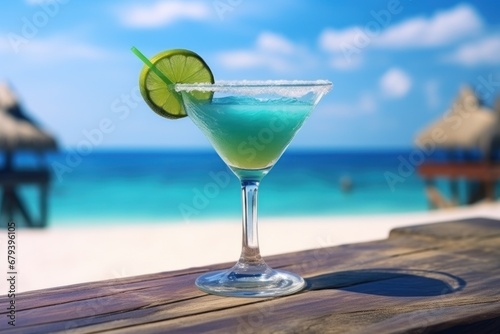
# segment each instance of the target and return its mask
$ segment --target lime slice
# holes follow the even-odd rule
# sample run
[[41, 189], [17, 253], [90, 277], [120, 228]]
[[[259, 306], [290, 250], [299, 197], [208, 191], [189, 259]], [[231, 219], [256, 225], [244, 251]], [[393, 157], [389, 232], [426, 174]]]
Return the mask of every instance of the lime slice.
[[[171, 81], [174, 83], [214, 83], [213, 75], [209, 67], [199, 55], [191, 51], [182, 49], [174, 49], [159, 53], [151, 59], [151, 63]], [[142, 96], [151, 109], [161, 116], [171, 119], [177, 119], [187, 116], [183, 106], [180, 94], [173, 90], [173, 87], [167, 87], [166, 83], [145, 64], [140, 74], [139, 81], [139, 85]], [[199, 100], [210, 100], [212, 96], [212, 92], [193, 92], [192, 95]]]

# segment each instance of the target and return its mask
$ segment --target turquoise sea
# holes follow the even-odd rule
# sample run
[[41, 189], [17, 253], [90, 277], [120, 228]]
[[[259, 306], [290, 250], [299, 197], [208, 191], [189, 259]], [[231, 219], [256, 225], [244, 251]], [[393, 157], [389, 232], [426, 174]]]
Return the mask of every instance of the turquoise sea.
[[[237, 179], [213, 151], [106, 151], [92, 152], [84, 156], [74, 151], [68, 150], [44, 157], [45, 163], [52, 171], [53, 179], [50, 192], [50, 226], [73, 224], [132, 223], [141, 224], [152, 220], [162, 222], [195, 221], [218, 218], [233, 218], [239, 222], [241, 214], [240, 188]], [[349, 215], [366, 215], [422, 211], [428, 209], [423, 181], [415, 171], [415, 166], [420, 163], [417, 156], [411, 150], [391, 151], [360, 151], [304, 152], [290, 150], [285, 154], [261, 183], [259, 198], [259, 216]], [[23, 192], [27, 198], [35, 197], [35, 191], [28, 189]], [[23, 162], [29, 164], [29, 158]]]

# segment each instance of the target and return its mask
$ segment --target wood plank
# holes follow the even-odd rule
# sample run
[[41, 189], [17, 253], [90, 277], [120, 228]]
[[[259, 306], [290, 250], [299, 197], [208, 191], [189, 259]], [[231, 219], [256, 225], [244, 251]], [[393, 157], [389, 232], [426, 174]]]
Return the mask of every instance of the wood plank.
[[[194, 280], [201, 272], [228, 267], [232, 264], [219, 264], [214, 266], [75, 285], [19, 294], [16, 301], [18, 327], [10, 328], [0, 321], [0, 331], [8, 333], [33, 333], [54, 332], [87, 333], [103, 332], [118, 333], [210, 332], [217, 333], [301, 332], [356, 333], [374, 332], [379, 333], [430, 332], [454, 329], [477, 331], [481, 329], [500, 328], [500, 222], [487, 219], [467, 220], [402, 228], [391, 231], [390, 239], [366, 243], [324, 248], [269, 257], [268, 264], [297, 272], [306, 278], [308, 285], [305, 291], [291, 296], [266, 299], [225, 298], [202, 293], [194, 287]], [[8, 299], [4, 295], [0, 299], [0, 316], [4, 319]]]
[[462, 178], [492, 182], [500, 179], [500, 164], [486, 163], [478, 163], [470, 162], [466, 163], [454, 162], [441, 163], [435, 162], [426, 162], [417, 168], [419, 174], [426, 178], [446, 177], [453, 178]]
[[28, 184], [32, 183], [35, 184], [46, 184], [50, 181], [51, 175], [49, 170], [45, 168], [39, 168], [41, 169], [25, 170], [0, 170], [0, 185], [5, 186], [15, 186], [23, 184]]

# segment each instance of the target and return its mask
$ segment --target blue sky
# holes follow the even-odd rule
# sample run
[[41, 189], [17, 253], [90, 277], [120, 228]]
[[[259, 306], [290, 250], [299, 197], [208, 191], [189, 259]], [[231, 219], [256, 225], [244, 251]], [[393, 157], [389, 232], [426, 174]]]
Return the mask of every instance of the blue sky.
[[137, 83], [142, 64], [129, 50], [134, 44], [149, 57], [165, 49], [188, 48], [200, 54], [210, 66], [216, 79], [329, 79], [335, 87], [321, 102], [292, 144], [293, 148], [395, 148], [411, 146], [416, 133], [447, 110], [462, 84], [469, 84], [479, 92], [487, 104], [493, 104], [493, 96], [500, 96], [500, 26], [499, 5], [494, 1], [418, 1], [412, 0], [362, 1], [279, 0], [137, 1], [18, 0], [2, 2], [0, 13], [0, 81], [6, 80], [13, 86], [29, 113], [59, 138], [63, 147], [76, 147], [89, 140], [95, 148], [123, 147], [146, 148], [191, 148], [210, 147], [204, 137], [188, 119], [170, 121], [155, 115], [137, 95]]

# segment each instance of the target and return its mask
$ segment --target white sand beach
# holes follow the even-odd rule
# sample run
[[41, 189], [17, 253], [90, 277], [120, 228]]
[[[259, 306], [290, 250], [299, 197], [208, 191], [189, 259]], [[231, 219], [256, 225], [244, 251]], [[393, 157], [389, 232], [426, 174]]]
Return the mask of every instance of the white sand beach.
[[[94, 221], [91, 226], [69, 227], [50, 227], [44, 230], [17, 229], [17, 248], [18, 292], [34, 290], [77, 283], [123, 277], [206, 265], [215, 263], [236, 261], [239, 256], [241, 241], [241, 227], [238, 221], [220, 220], [222, 221], [203, 221], [188, 224], [184, 223], [158, 222], [132, 224], [128, 222], [122, 226], [118, 224], [97, 226]], [[354, 243], [387, 238], [389, 231], [396, 227], [474, 217], [487, 217], [500, 219], [500, 202], [476, 205], [471, 207], [404, 214], [383, 215], [280, 218], [261, 217], [259, 227], [261, 250], [263, 256], [288, 252], [350, 243]], [[0, 238], [1, 253], [6, 254], [7, 234], [4, 230]]]

